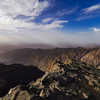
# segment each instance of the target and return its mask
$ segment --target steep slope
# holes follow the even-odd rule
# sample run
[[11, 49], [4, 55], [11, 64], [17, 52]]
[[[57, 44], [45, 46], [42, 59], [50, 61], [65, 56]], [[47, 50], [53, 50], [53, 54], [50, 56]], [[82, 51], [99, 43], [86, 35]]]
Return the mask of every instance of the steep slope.
[[26, 66], [18, 64], [8, 65], [0, 64], [0, 96], [4, 96], [9, 90], [11, 88], [13, 88], [17, 86], [18, 85], [23, 84], [27, 84], [32, 81], [34, 80], [34, 81], [39, 78], [45, 73], [43, 72], [36, 67], [34, 66]]
[[46, 50], [40, 49], [34, 49], [27, 48], [23, 49], [19, 49], [11, 51], [8, 52], [1, 55], [0, 56], [0, 61], [1, 63], [10, 64], [15, 64], [13, 63], [28, 65], [33, 65], [37, 66], [44, 71], [48, 70], [48, 66], [50, 68], [52, 68], [53, 65], [57, 66], [55, 65], [56, 59], [59, 59], [60, 58], [64, 61], [62, 62], [69, 63], [70, 61], [70, 59], [79, 59], [89, 51], [88, 49], [78, 48], [70, 48], [66, 49], [62, 48], [61, 50], [61, 48], [51, 49], [44, 49]]
[[85, 56], [82, 57], [81, 60], [82, 61], [88, 64], [94, 65], [98, 67], [99, 65], [100, 67], [100, 49], [95, 49], [93, 50], [85, 55]]
[[11, 89], [10, 90], [6, 96], [0, 98], [3, 100], [38, 100], [100, 100], [100, 70], [98, 70], [94, 67], [92, 67], [86, 64], [75, 60], [74, 62], [73, 60], [71, 64], [64, 64], [60, 61], [57, 62], [59, 69], [57, 71], [53, 72], [48, 72], [43, 75], [43, 76], [35, 81], [33, 81], [28, 84], [23, 86], [24, 85], [19, 85]]

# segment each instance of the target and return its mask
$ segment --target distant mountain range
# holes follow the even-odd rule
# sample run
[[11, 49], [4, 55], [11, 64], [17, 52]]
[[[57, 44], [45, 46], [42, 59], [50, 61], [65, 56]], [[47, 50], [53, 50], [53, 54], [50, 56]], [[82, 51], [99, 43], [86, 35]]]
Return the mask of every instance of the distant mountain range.
[[90, 49], [78, 48], [63, 48], [47, 49], [35, 49], [29, 48], [26, 48], [22, 49], [18, 49], [6, 52], [0, 55], [0, 62], [6, 64], [18, 64], [29, 65], [33, 65], [37, 66], [44, 71], [45, 71], [49, 68], [47, 67], [51, 67], [52, 68], [53, 67], [56, 60], [60, 58], [65, 62], [67, 63], [67, 60], [75, 59], [79, 59], [83, 57], [85, 55], [90, 51], [91, 51]]
[[57, 59], [61, 59], [64, 63], [70, 63], [72, 59], [76, 59], [86, 63], [89, 64], [95, 65], [96, 66], [100, 65], [100, 49], [98, 48], [84, 48], [78, 47], [80, 48], [63, 48], [47, 49], [34, 49], [30, 48], [18, 49], [12, 50], [4, 53], [0, 55], [0, 62], [6, 64], [17, 64], [30, 65], [34, 65], [40, 67], [38, 68], [44, 71], [47, 71], [49, 68], [49, 70], [53, 68], [54, 68], [54, 66], [56, 67], [55, 63]]

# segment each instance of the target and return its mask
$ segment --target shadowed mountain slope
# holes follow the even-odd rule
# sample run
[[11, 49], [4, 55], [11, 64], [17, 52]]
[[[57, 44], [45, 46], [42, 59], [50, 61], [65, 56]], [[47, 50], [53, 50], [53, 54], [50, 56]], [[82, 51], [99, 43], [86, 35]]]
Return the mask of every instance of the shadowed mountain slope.
[[23, 84], [27, 84], [32, 81], [34, 80], [34, 81], [38, 78], [42, 76], [44, 73], [45, 72], [43, 72], [38, 69], [36, 68], [38, 67], [30, 66], [25, 66], [18, 64], [8, 65], [0, 64], [0, 96], [2, 96], [6, 94], [9, 90], [11, 88], [13, 88], [18, 85]]

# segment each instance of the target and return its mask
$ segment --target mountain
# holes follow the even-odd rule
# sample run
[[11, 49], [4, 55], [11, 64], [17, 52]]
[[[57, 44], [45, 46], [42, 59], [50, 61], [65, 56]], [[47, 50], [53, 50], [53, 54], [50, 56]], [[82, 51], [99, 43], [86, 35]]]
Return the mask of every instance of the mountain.
[[97, 67], [100, 66], [100, 49], [99, 48], [95, 48], [97, 49], [94, 49], [81, 58], [81, 62], [82, 61], [88, 64], [93, 65]]
[[30, 48], [18, 49], [7, 52], [0, 55], [0, 61], [1, 63], [10, 64], [17, 64], [30, 65], [34, 65], [40, 67], [38, 68], [44, 71], [48, 71], [49, 68], [49, 70], [55, 65], [56, 67], [55, 63], [57, 59], [62, 59], [65, 64], [70, 63], [71, 61], [71, 59], [79, 59], [84, 56], [84, 55], [90, 51], [89, 49], [80, 48], [80, 47], [78, 48], [63, 48], [47, 49], [34, 49]]
[[[9, 92], [4, 95], [6, 96], [1, 96], [0, 99], [3, 100], [100, 100], [100, 70], [99, 70], [94, 67], [81, 62], [77, 60], [71, 60], [73, 61], [69, 64], [65, 64], [61, 61], [57, 61], [56, 63], [58, 66], [58, 70], [57, 70], [53, 72], [47, 72], [45, 73], [40, 71], [36, 69], [37, 70], [30, 69], [36, 73], [33, 75], [31, 76], [29, 72], [30, 72], [29, 66], [27, 67], [20, 65], [16, 65], [17, 67], [12, 66], [14, 65], [3, 65], [4, 69], [3, 70], [5, 71], [0, 70], [0, 77], [3, 79], [1, 80], [0, 78], [0, 83], [7, 81], [5, 78], [7, 78], [8, 79], [10, 84], [14, 84], [14, 81], [16, 84], [16, 78], [18, 83], [9, 89]], [[3, 83], [3, 86], [7, 86], [2, 90], [2, 84], [1, 83], [0, 89], [1, 93], [2, 92], [10, 85], [4, 85]], [[29, 75], [28, 76], [28, 78], [26, 77], [24, 77], [25, 82], [20, 82], [24, 75]], [[29, 69], [28, 72], [23, 69], [23, 67]], [[28, 81], [27, 79], [32, 79], [33, 76], [33, 81]], [[34, 81], [35, 74], [37, 77], [38, 74], [38, 76]], [[12, 68], [10, 69], [6, 69], [6, 67]], [[18, 75], [19, 73], [21, 74], [21, 77], [19, 77], [20, 75]], [[23, 73], [24, 70], [26, 74]], [[5, 72], [7, 72], [6, 76]], [[3, 77], [4, 75], [5, 75], [5, 77]], [[0, 69], [2, 69], [1, 67]], [[21, 69], [22, 67], [22, 71]], [[18, 76], [16, 76], [17, 74]], [[41, 78], [40, 76], [41, 74]]]
[[18, 64], [8, 65], [0, 64], [0, 96], [4, 96], [9, 90], [9, 89], [13, 88], [17, 85], [24, 84], [26, 84], [34, 80], [35, 80], [40, 77], [45, 73], [43, 72], [36, 67], [34, 66], [27, 66], [29, 67], [22, 65]]
[[0, 64], [0, 100], [99, 100], [100, 98], [100, 71], [99, 67], [100, 57], [100, 49], [98, 48], [91, 48], [87, 49], [78, 47], [80, 48], [65, 48], [45, 49], [34, 49], [30, 48], [18, 49], [14, 50], [1, 54], [0, 55], [0, 62], [5, 64]]

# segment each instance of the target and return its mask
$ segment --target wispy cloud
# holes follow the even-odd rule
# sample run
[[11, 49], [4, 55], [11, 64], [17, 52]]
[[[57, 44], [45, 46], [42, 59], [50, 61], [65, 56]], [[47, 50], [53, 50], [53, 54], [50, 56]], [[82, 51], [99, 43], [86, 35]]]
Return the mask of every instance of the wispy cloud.
[[87, 8], [83, 9], [84, 14], [85, 13], [89, 13], [93, 12], [97, 10], [100, 10], [100, 4], [96, 4], [98, 5], [93, 5]]
[[54, 18], [46, 18], [42, 20], [43, 23], [47, 23], [54, 20]]
[[98, 5], [93, 5], [87, 8], [84, 8], [81, 10], [79, 15], [78, 18], [75, 19], [78, 21], [94, 18], [100, 16], [100, 4], [96, 4]]
[[89, 19], [94, 18], [100, 16], [97, 14], [92, 14], [94, 15], [90, 14], [83, 14], [79, 15], [76, 19], [76, 21], [79, 21]]
[[[51, 29], [62, 28], [64, 23], [68, 23], [68, 20], [55, 20], [53, 21], [49, 24], [45, 24], [43, 27], [46, 29]], [[43, 28], [42, 27], [42, 29], [43, 29]]]
[[74, 8], [67, 10], [69, 9], [62, 9], [62, 10], [57, 12], [56, 15], [57, 16], [62, 17], [60, 16], [68, 15], [66, 16], [70, 15], [75, 12], [78, 8], [76, 7]]

